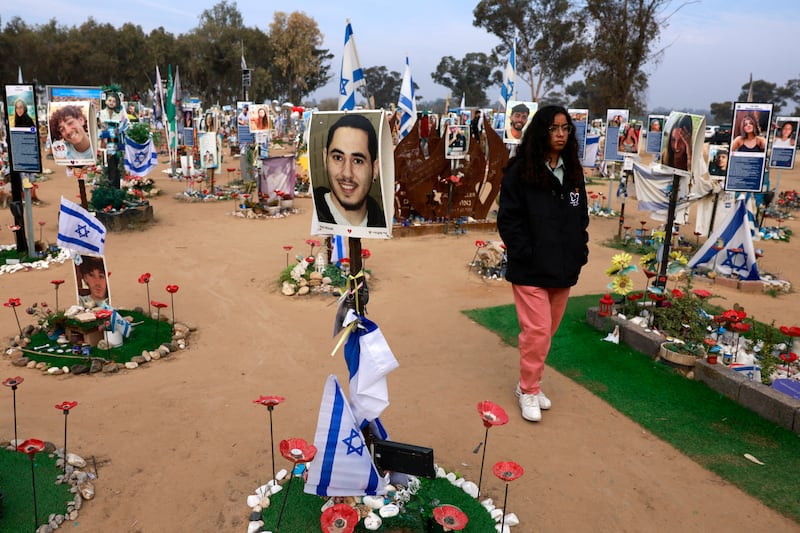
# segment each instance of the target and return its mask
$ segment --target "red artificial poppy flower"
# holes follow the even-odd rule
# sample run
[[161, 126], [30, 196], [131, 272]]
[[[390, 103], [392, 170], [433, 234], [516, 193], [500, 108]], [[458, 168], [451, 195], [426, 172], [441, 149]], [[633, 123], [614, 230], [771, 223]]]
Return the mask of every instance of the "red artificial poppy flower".
[[461, 179], [461, 178], [455, 175], [452, 175], [448, 178], [450, 182], [457, 185], [460, 183]]
[[9, 298], [9, 300], [3, 304], [4, 306], [9, 307], [16, 307], [21, 305], [21, 300], [18, 298]]
[[788, 336], [795, 337], [796, 337], [800, 336], [800, 327], [796, 326], [786, 327], [788, 326], [780, 326], [780, 332]]
[[40, 221], [37, 223], [41, 226], [43, 226], [47, 223], [44, 221]]
[[339, 260], [342, 265], [349, 265], [350, 263], [350, 259], [348, 258], [343, 258]]
[[258, 399], [252, 401], [256, 403], [269, 407], [273, 407], [285, 401], [285, 398], [281, 396], [265, 396], [261, 395]]
[[651, 300], [658, 302], [664, 301], [666, 298], [666, 296], [662, 294], [650, 293], [648, 293], [648, 298]]
[[179, 288], [179, 286], [177, 285], [167, 285], [166, 287], [166, 291], [171, 294], [178, 292]]
[[103, 209], [103, 212], [107, 213], [111, 211], [112, 210], [112, 206], [110, 204]]
[[320, 241], [318, 240], [312, 239], [308, 239], [304, 242], [307, 244], [311, 246], [318, 246], [320, 245]]
[[498, 478], [507, 482], [515, 480], [524, 474], [523, 468], [518, 464], [512, 461], [506, 462], [502, 461], [497, 463], [493, 467], [493, 472]]
[[306, 262], [310, 263], [308, 264], [313, 264], [315, 262], [315, 258], [313, 256], [309, 256], [306, 258]]
[[712, 293], [706, 290], [702, 289], [694, 289], [693, 292], [696, 296], [702, 299], [704, 299], [708, 298], [712, 296]]
[[17, 376], [15, 377], [6, 378], [2, 383], [4, 386], [15, 388], [25, 380], [21, 376]]
[[32, 457], [37, 453], [44, 451], [45, 444], [42, 440], [30, 438], [18, 445], [17, 450], [26, 454]]
[[54, 408], [64, 411], [68, 411], [77, 406], [79, 402], [75, 401], [65, 401], [61, 403], [54, 406], [56, 407]]
[[641, 299], [645, 296], [642, 292], [638, 292], [636, 293], [632, 293], [627, 296], [627, 299], [631, 301], [636, 301]]
[[676, 288], [672, 290], [672, 296], [675, 298], [681, 298], [685, 295], [684, 294], [681, 290]]
[[360, 518], [359, 514], [354, 508], [349, 505], [344, 503], [340, 503], [327, 508], [322, 514], [320, 518], [320, 522], [323, 533], [352, 533]]
[[476, 240], [475, 242], [475, 246], [479, 248], [482, 248], [486, 246], [486, 242], [482, 240]]
[[437, 523], [443, 527], [445, 531], [457, 530], [461, 530], [465, 528], [468, 522], [468, 518], [466, 514], [457, 507], [452, 505], [441, 505], [433, 509], [433, 515]]
[[645, 220], [639, 220], [640, 224], [644, 227], [647, 223], [647, 221]]
[[798, 359], [798, 355], [797, 354], [792, 352], [793, 353], [781, 353], [780, 355], [780, 359], [787, 363], [791, 363], [797, 360]]
[[64, 283], [66, 281], [62, 279], [60, 280], [51, 280], [51, 284], [52, 284], [57, 287]]
[[361, 253], [361, 257], [365, 259], [371, 257], [371, 253], [369, 249], [362, 249]]
[[696, 230], [693, 234], [698, 237], [702, 235], [702, 233], [697, 231]]
[[148, 271], [139, 276], [138, 281], [138, 282], [142, 284], [146, 284], [150, 282], [151, 275]]
[[168, 306], [166, 303], [160, 302], [153, 300], [150, 301], [151, 305], [156, 308], [161, 309], [168, 307]]
[[717, 345], [717, 341], [713, 339], [709, 338], [706, 338], [703, 340], [704, 344], [705, 344], [709, 346], [713, 346]]
[[103, 309], [99, 310], [94, 313], [96, 318], [101, 320], [105, 320], [111, 317], [113, 313], [111, 310], [107, 309]]
[[284, 245], [283, 248], [286, 252], [288, 252], [294, 248], [290, 245]]
[[509, 420], [507, 414], [502, 407], [490, 401], [487, 400], [477, 403], [477, 409], [485, 427], [497, 426], [506, 424]]
[[645, 275], [649, 280], [657, 275], [657, 273], [651, 270], [647, 269], [643, 269], [643, 271]]
[[312, 461], [317, 452], [317, 448], [315, 446], [308, 443], [303, 439], [297, 438], [289, 438], [291, 439], [282, 440], [279, 445], [279, 449], [282, 456], [293, 463], [304, 463]]
[[21, 229], [21, 226], [19, 225], [10, 225], [8, 226], [10, 230], [15, 232]]
[[593, 192], [590, 194], [590, 198], [592, 199], [596, 199], [600, 196], [597, 193]]
[[737, 322], [732, 324], [731, 323], [731, 328], [735, 331], [741, 333], [745, 332], [750, 331], [751, 327], [751, 325], [747, 323], [741, 322]]
[[746, 313], [743, 311], [737, 311], [733, 309], [730, 309], [724, 312], [720, 315], [727, 321], [732, 323], [737, 322], [741, 320], [746, 317]]

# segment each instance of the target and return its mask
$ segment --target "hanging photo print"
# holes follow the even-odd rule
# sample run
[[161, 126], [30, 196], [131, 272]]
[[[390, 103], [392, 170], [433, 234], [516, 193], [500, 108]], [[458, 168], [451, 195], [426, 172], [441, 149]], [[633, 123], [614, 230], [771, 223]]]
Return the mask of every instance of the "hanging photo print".
[[48, 118], [50, 142], [55, 163], [61, 165], [77, 166], [82, 165], [95, 165], [97, 140], [95, 107], [88, 101], [67, 101], [65, 102], [50, 102], [48, 109]]
[[569, 109], [568, 112], [575, 128], [575, 132], [578, 143], [579, 151], [578, 153], [579, 159], [583, 160], [585, 156], [586, 143], [586, 139], [588, 128], [588, 109]]
[[771, 122], [772, 104], [765, 103], [737, 102], [734, 107], [734, 120], [728, 168], [725, 184], [725, 190], [745, 192], [761, 192], [764, 179], [763, 174], [766, 162], [767, 135]]
[[37, 125], [38, 121], [36, 110], [33, 85], [5, 85], [5, 98], [9, 129], [8, 142], [11, 153], [12, 165], [12, 170], [16, 172], [42, 172], [40, 146]]
[[351, 237], [390, 238], [394, 205], [394, 167], [392, 138], [382, 111], [360, 111], [356, 112], [320, 112], [312, 114], [309, 127], [309, 171], [314, 207], [312, 214], [311, 235], [340, 235]]
[[729, 149], [727, 145], [709, 145], [709, 159], [708, 172], [710, 176], [720, 177], [724, 178], [727, 174], [729, 154]]
[[608, 109], [607, 113], [604, 152], [604, 157], [605, 161], [623, 161], [625, 157], [619, 152], [620, 140], [620, 136], [623, 131], [623, 126], [628, 122], [629, 114], [629, 110], [625, 109]]
[[469, 126], [465, 125], [451, 124], [446, 128], [444, 136], [445, 159], [462, 159], [466, 158], [468, 152], [470, 139], [469, 130]]
[[652, 154], [660, 154], [661, 150], [663, 131], [666, 116], [662, 115], [648, 115], [647, 130], [645, 152]]
[[538, 108], [538, 103], [534, 102], [525, 102], [509, 100], [507, 104], [505, 116], [505, 125], [503, 139], [505, 143], [512, 144], [520, 144], [524, 132]]
[[773, 140], [769, 168], [793, 169], [794, 159], [797, 146], [798, 130], [800, 123], [800, 118], [796, 117], [777, 117], [774, 129]]
[[703, 156], [703, 148], [705, 131], [705, 117], [676, 111], [672, 111], [664, 124], [664, 133], [662, 137], [660, 166], [661, 172], [668, 173], [672, 172], [683, 176], [700, 175], [705, 171], [705, 160]]

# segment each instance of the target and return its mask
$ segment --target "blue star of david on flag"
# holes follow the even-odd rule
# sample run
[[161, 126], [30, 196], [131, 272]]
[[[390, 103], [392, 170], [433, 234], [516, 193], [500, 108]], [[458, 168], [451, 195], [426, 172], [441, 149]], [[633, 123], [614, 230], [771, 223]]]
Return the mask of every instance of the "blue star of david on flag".
[[59, 214], [57, 244], [63, 247], [82, 254], [103, 255], [106, 229], [100, 221], [92, 214], [79, 205], [62, 197]]
[[[355, 430], [356, 429], [351, 429], [350, 435], [341, 442], [347, 445], [347, 454], [349, 455], [355, 453], [361, 456], [363, 452], [365, 446], [361, 438], [361, 433]], [[356, 441], [357, 445], [353, 443]]]
[[85, 225], [78, 225], [78, 226], [75, 231], [80, 238], [85, 238], [89, 236], [89, 232], [87, 226]]
[[726, 258], [722, 263], [723, 266], [727, 266], [736, 271], [747, 271], [748, 269], [746, 254], [744, 252], [744, 243], [740, 243], [737, 247], [726, 249]]
[[129, 137], [125, 139], [125, 155], [124, 162], [126, 173], [140, 177], [147, 175], [157, 164], [157, 155], [151, 138], [143, 144], [139, 144], [133, 141]]

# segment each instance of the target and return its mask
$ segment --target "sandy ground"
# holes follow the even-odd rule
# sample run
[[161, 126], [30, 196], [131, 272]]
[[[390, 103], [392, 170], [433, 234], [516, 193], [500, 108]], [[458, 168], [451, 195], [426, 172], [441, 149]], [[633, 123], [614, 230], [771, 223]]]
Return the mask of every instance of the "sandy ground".
[[[152, 272], [151, 297], [169, 302], [166, 284], [178, 284], [175, 315], [200, 327], [185, 352], [136, 370], [109, 376], [46, 376], [0, 361], [3, 376], [24, 375], [17, 397], [20, 435], [61, 442], [62, 416], [52, 405], [68, 399], [80, 402], [70, 417], [69, 450], [98, 460], [97, 498], [84, 507], [72, 531], [189, 532], [246, 531], [246, 496], [271, 476], [267, 410], [251, 402], [261, 394], [283, 395], [288, 399], [274, 411], [276, 439], [298, 437], [313, 440], [323, 382], [333, 372], [345, 383], [347, 373], [341, 354], [331, 358], [334, 305], [321, 297], [282, 297], [274, 281], [287, 260], [282, 245], [294, 245], [293, 252], [305, 253], [309, 236], [311, 199], [298, 199], [300, 214], [283, 219], [247, 220], [229, 215], [234, 203], [190, 204], [172, 198], [183, 185], [154, 173], [164, 194], [152, 200], [157, 223], [143, 230], [110, 234], [106, 250], [113, 300], [118, 307], [146, 305], [145, 288], [136, 281], [143, 272]], [[394, 440], [433, 447], [437, 463], [477, 482], [481, 456], [472, 452], [485, 433], [474, 406], [489, 398], [508, 410], [511, 422], [490, 432], [486, 463], [512, 459], [523, 466], [526, 474], [511, 486], [509, 507], [522, 521], [516, 531], [799, 531], [799, 526], [702, 468], [565, 377], [548, 368], [545, 386], [554, 406], [537, 425], [522, 420], [514, 395], [518, 358], [516, 350], [465, 317], [460, 310], [513, 302], [507, 282], [484, 280], [466, 270], [478, 239], [497, 239], [496, 233], [470, 233], [460, 237], [435, 235], [363, 243], [372, 253], [367, 266], [374, 271], [368, 313], [381, 327], [401, 365], [388, 379], [392, 403], [382, 417]], [[20, 297], [24, 305], [54, 298], [50, 279], [67, 278], [60, 295], [62, 307], [75, 291], [68, 263], [45, 271], [0, 276], [0, 298]], [[598, 244], [617, 233], [617, 219], [592, 218], [591, 257], [573, 294], [600, 293], [609, 281], [604, 272], [614, 251]], [[800, 299], [793, 295], [776, 298], [715, 289], [731, 305], [736, 301], [761, 321], [796, 319], [800, 314]], [[44, 204], [34, 208], [35, 220], [45, 220], [44, 239], [55, 242], [59, 196], [76, 197], [78, 185], [60, 169], [37, 192]], [[763, 265], [798, 284], [800, 277], [794, 259], [795, 243], [765, 242]], [[483, 493], [502, 503], [503, 486], [486, 468]], [[17, 327], [6, 308], [0, 320], [0, 335], [10, 337]], [[800, 188], [800, 171], [782, 173], [781, 189]], [[0, 413], [0, 434], [7, 438], [13, 430], [10, 408]], [[1, 210], [2, 242], [11, 243], [9, 210]], [[630, 220], [639, 221], [634, 202], [628, 202]], [[575, 346], [591, 358], [592, 346]], [[798, 232], [797, 220], [786, 223]], [[278, 456], [277, 468], [288, 466]]]

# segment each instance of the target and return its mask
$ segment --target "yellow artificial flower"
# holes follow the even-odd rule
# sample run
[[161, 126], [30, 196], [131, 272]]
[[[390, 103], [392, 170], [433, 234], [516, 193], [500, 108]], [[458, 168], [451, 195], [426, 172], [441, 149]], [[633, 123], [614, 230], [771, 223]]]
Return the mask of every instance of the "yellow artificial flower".
[[612, 289], [614, 293], [624, 296], [630, 293], [633, 289], [633, 285], [632, 281], [630, 277], [626, 275], [620, 275], [615, 277], [612, 282]]
[[640, 259], [640, 265], [644, 268], [653, 265], [656, 261], [656, 255], [653, 251], [649, 253], [644, 255]]
[[619, 268], [617, 269], [622, 269], [630, 265], [632, 258], [631, 254], [624, 252], [622, 252], [617, 254], [612, 257], [612, 266]]
[[670, 259], [684, 265], [688, 264], [688, 258], [680, 251], [676, 250], [670, 252]]

